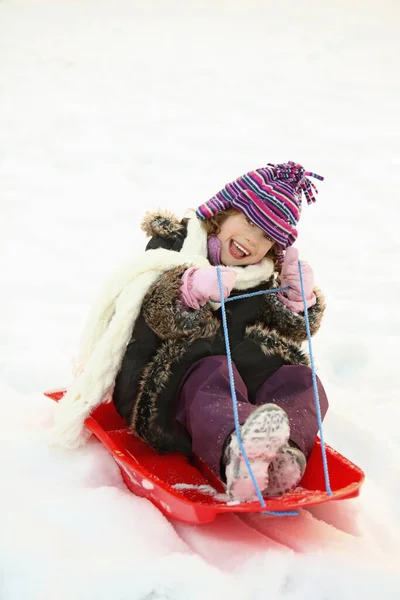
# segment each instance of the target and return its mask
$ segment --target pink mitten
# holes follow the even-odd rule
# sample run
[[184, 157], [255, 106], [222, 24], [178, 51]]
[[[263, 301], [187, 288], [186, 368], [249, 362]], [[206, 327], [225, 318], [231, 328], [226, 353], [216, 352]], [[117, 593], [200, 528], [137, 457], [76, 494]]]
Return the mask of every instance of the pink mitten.
[[[278, 293], [278, 297], [287, 308], [297, 313], [304, 312], [304, 307], [301, 289], [300, 275], [298, 261], [298, 249], [290, 246], [286, 251], [281, 273], [281, 287], [290, 286], [290, 289]], [[311, 267], [307, 262], [301, 261], [304, 290], [305, 294], [307, 309], [313, 306], [316, 302], [316, 298], [313, 291], [314, 285], [314, 275]]]
[[[194, 309], [198, 309], [205, 304], [210, 299], [218, 301], [220, 295], [217, 271], [216, 267], [192, 267], [186, 270], [182, 276], [180, 292], [180, 300], [187, 306]], [[228, 297], [236, 281], [236, 273], [225, 267], [220, 267], [221, 274], [223, 293], [225, 299]]]

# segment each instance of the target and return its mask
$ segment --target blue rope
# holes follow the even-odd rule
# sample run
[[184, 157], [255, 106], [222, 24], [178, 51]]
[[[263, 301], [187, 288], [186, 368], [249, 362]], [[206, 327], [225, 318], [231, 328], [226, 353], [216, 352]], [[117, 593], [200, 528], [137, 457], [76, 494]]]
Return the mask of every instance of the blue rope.
[[324, 474], [326, 490], [329, 496], [333, 494], [331, 490], [329, 472], [327, 462], [326, 450], [323, 433], [321, 412], [317, 382], [313, 354], [309, 321], [308, 313], [305, 294], [303, 276], [301, 262], [298, 260], [298, 264], [300, 276], [301, 290], [304, 309], [304, 313], [308, 344], [312, 375], [313, 389], [319, 429], [320, 433], [321, 449]]
[[239, 295], [239, 296], [230, 297], [223, 301], [228, 302], [240, 299], [247, 298], [245, 297], [260, 295], [268, 293], [275, 293], [289, 289], [289, 286], [288, 286], [281, 288], [276, 288], [272, 289], [262, 290], [248, 294]]
[[[242, 442], [238, 412], [236, 392], [233, 372], [230, 346], [225, 307], [225, 303], [231, 301], [268, 293], [276, 293], [290, 288], [288, 287], [264, 290], [232, 297], [225, 300], [223, 291], [221, 271], [219, 266], [217, 266], [217, 272], [220, 296], [221, 312], [225, 343], [233, 409], [235, 428], [238, 444], [247, 468], [261, 506], [266, 507], [266, 504], [256, 480]], [[321, 412], [312, 349], [311, 338], [301, 265], [300, 261], [298, 261], [306, 327], [309, 349], [313, 386], [321, 443], [321, 448], [326, 488], [328, 495], [333, 495], [330, 486], [325, 444], [323, 436]], [[297, 516], [299, 511], [262, 511], [262, 514], [267, 514], [277, 516]]]
[[[224, 299], [224, 304], [231, 301], [247, 298], [247, 297], [261, 295], [269, 293], [276, 293], [280, 291], [284, 291], [290, 289], [290, 286], [285, 286], [287, 287], [278, 288], [263, 290], [246, 294], [230, 297], [226, 299]], [[218, 300], [209, 299], [211, 300], [211, 302], [217, 303], [221, 303], [221, 298]], [[218, 266], [217, 269], [219, 268]]]
[[224, 331], [225, 343], [227, 358], [229, 378], [233, 405], [233, 409], [235, 425], [235, 429], [238, 441], [239, 447], [241, 451], [251, 478], [256, 492], [261, 505], [266, 506], [265, 502], [256, 480], [248, 458], [243, 445], [241, 437], [236, 394], [232, 364], [231, 354], [227, 324], [225, 306], [225, 302], [222, 285], [222, 281], [220, 267], [217, 267], [218, 281], [219, 285], [221, 308], [223, 329]]
[[[244, 459], [259, 501], [262, 506], [266, 508], [266, 504], [256, 480], [248, 458], [244, 448], [241, 436], [239, 418], [238, 413], [236, 391], [235, 387], [230, 346], [229, 341], [229, 335], [227, 325], [225, 306], [225, 302], [222, 285], [222, 280], [220, 267], [217, 267], [217, 271], [220, 295], [221, 311], [227, 358], [228, 369], [231, 392], [233, 410], [235, 426], [235, 430], [240, 450]], [[298, 516], [298, 511], [262, 511], [263, 514], [268, 514], [276, 516]], [[244, 295], [247, 296], [256, 295], [257, 293]], [[238, 297], [233, 298], [238, 300]]]

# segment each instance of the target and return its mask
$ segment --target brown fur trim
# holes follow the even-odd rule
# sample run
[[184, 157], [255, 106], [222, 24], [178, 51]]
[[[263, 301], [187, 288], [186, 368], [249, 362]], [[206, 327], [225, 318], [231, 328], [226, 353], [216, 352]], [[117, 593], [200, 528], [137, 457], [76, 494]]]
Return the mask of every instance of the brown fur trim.
[[310, 366], [309, 360], [307, 356], [301, 349], [299, 345], [279, 334], [275, 331], [267, 328], [260, 323], [257, 323], [246, 328], [245, 336], [257, 344], [261, 349], [265, 356], [280, 355], [287, 364]]
[[145, 232], [146, 236], [151, 237], [155, 236], [160, 237], [170, 237], [185, 228], [184, 226], [173, 213], [167, 210], [159, 210], [155, 212], [147, 211], [141, 223], [141, 229]]
[[[262, 320], [269, 326], [288, 339], [297, 343], [301, 343], [307, 339], [307, 335], [304, 314], [295, 313], [286, 307], [279, 299], [276, 293], [271, 293], [265, 295], [264, 309], [262, 315]], [[318, 288], [314, 288], [314, 292], [316, 296], [316, 304], [312, 307], [308, 309], [308, 315], [311, 335], [314, 335], [319, 329], [326, 306], [324, 295]]]
[[314, 291], [317, 300], [315, 306], [310, 308], [308, 311], [310, 330], [311, 335], [314, 335], [319, 329], [321, 325], [323, 315], [325, 311], [326, 307], [326, 300], [324, 295], [319, 288], [315, 287], [313, 291]]
[[189, 344], [188, 340], [167, 340], [161, 344], [153, 358], [144, 369], [132, 413], [130, 430], [139, 437], [150, 444], [157, 452], [164, 453], [178, 450], [188, 455], [191, 451], [191, 444], [190, 437], [182, 431], [173, 430], [170, 424], [172, 413], [171, 406], [159, 405], [159, 400], [171, 380], [174, 366], [188, 352]]
[[210, 337], [215, 334], [219, 326], [218, 320], [214, 317], [212, 309], [208, 304], [197, 310], [189, 309], [179, 301], [181, 278], [187, 266], [179, 266], [164, 272], [149, 289], [143, 301], [143, 315], [148, 326], [162, 339], [169, 339], [186, 338], [192, 341], [198, 338]]

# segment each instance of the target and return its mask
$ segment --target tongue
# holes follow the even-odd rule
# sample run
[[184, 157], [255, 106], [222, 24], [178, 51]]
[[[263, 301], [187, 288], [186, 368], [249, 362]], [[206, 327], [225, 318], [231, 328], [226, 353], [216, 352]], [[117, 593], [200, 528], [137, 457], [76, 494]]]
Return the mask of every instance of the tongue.
[[234, 243], [235, 242], [231, 241], [230, 248], [231, 252], [234, 256], [235, 258], [240, 259], [244, 257], [245, 255], [245, 253], [240, 250]]

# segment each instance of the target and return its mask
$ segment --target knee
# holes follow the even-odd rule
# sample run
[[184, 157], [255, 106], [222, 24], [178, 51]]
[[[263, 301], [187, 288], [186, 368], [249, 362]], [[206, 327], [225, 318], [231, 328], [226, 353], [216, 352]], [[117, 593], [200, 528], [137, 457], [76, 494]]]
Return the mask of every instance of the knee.
[[324, 418], [327, 412], [329, 407], [329, 403], [327, 395], [323, 385], [321, 381], [317, 375], [317, 380], [318, 396], [322, 419]]

